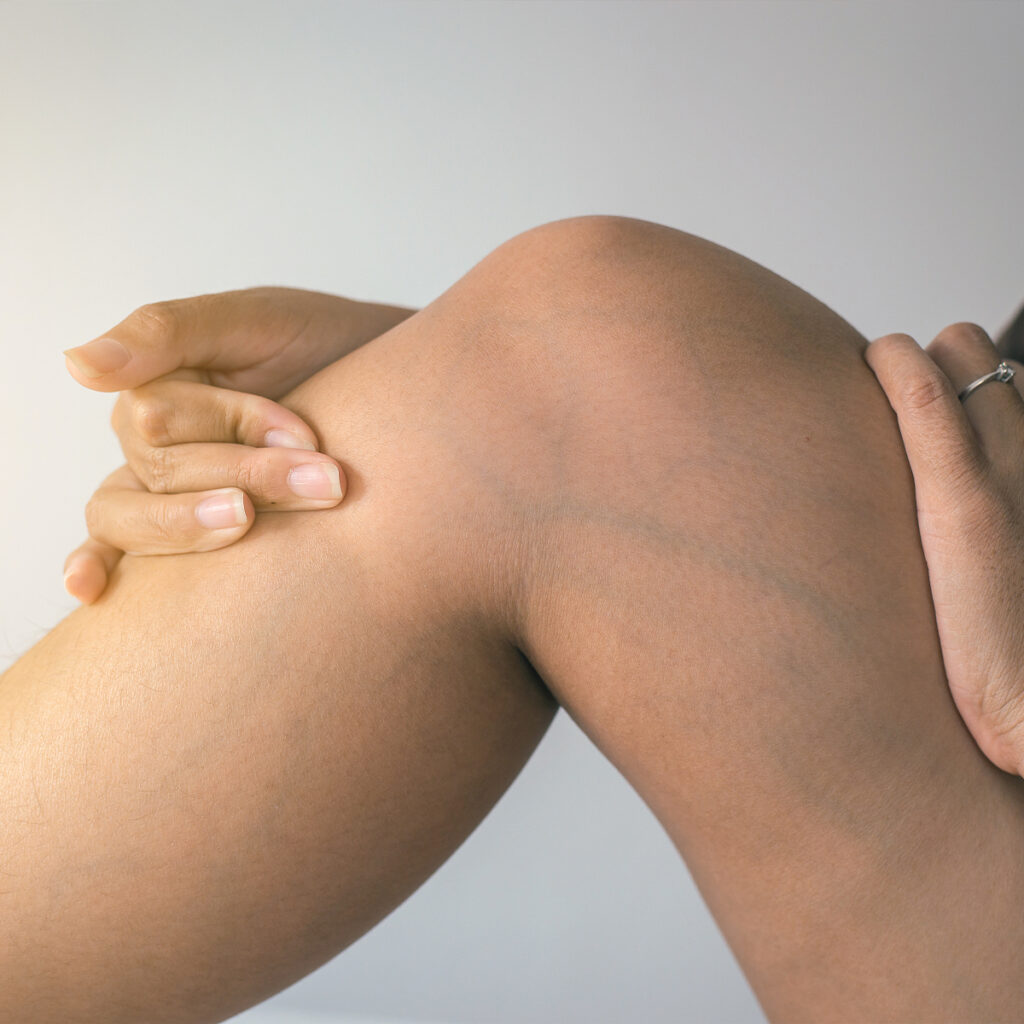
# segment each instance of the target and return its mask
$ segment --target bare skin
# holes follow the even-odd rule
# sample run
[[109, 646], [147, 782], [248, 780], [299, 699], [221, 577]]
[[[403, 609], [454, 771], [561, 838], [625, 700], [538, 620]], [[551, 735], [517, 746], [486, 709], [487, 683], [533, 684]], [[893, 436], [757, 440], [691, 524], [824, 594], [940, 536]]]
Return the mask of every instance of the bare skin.
[[263, 287], [156, 303], [141, 307], [99, 338], [65, 352], [68, 370], [81, 385], [97, 391], [120, 391], [111, 420], [128, 462], [105, 479], [85, 510], [90, 538], [66, 557], [64, 587], [85, 604], [97, 600], [123, 553], [162, 554], [212, 550], [236, 542], [253, 525], [256, 509], [279, 511], [336, 507], [347, 485], [341, 464], [325, 454], [303, 454], [318, 447], [317, 434], [294, 413], [273, 400], [320, 369], [415, 313], [410, 308], [358, 302], [330, 294], [279, 287]]
[[997, 347], [978, 324], [951, 324], [923, 350], [905, 334], [889, 335], [872, 343], [865, 355], [896, 411], [915, 480], [917, 512], [947, 676], [957, 708], [981, 748], [998, 767], [1018, 775], [1024, 774], [1024, 638], [1021, 628], [1021, 611], [1024, 607], [1024, 467], [1021, 462], [1024, 427], [1024, 365], [1009, 356], [1005, 358], [1016, 374], [1008, 381], [990, 381], [960, 401], [958, 395], [967, 384], [996, 368], [1006, 350], [1019, 352], [1024, 315], [1022, 311]]
[[0, 679], [0, 871], [0, 1018], [46, 1021], [215, 1021], [251, 1005], [333, 956], [401, 901], [461, 842], [515, 776], [561, 704], [636, 788], [676, 843], [770, 1019], [780, 1021], [1020, 1021], [1024, 964], [1024, 782], [989, 763], [963, 724], [947, 688], [915, 513], [913, 483], [894, 414], [862, 356], [866, 341], [830, 310], [760, 266], [695, 237], [645, 222], [595, 217], [548, 224], [505, 243], [432, 304], [281, 397], [344, 466], [348, 492], [330, 511], [262, 513], [242, 540], [211, 553], [123, 558], [102, 598], [72, 614]]

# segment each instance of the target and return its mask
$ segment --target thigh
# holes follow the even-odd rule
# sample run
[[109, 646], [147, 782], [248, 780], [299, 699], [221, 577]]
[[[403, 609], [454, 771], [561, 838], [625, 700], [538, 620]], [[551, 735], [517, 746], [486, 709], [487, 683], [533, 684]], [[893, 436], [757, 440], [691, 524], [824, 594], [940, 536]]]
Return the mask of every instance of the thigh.
[[528, 472], [517, 473], [531, 539], [520, 616], [520, 645], [553, 693], [651, 806], [680, 850], [768, 1014], [775, 1020], [923, 1021], [1024, 1020], [1024, 783], [987, 763], [958, 717], [946, 685], [916, 521], [912, 481], [893, 414], [861, 355], [865, 339], [808, 294], [732, 252], [661, 226], [609, 217], [551, 225], [522, 240], [502, 286], [503, 308], [516, 311], [507, 349], [509, 394], [524, 395], [534, 434]]
[[49, 1024], [219, 1021], [291, 984], [366, 931], [428, 877], [466, 837], [512, 781], [543, 734], [557, 706], [511, 639], [501, 610], [514, 553], [515, 515], [472, 456], [472, 441], [485, 427], [474, 378], [482, 366], [459, 351], [454, 325], [429, 313], [319, 373], [289, 397], [346, 467], [350, 488], [342, 506], [324, 513], [262, 513], [248, 535], [234, 546], [208, 554], [124, 559], [101, 601], [75, 611], [0, 678], [0, 1020]]

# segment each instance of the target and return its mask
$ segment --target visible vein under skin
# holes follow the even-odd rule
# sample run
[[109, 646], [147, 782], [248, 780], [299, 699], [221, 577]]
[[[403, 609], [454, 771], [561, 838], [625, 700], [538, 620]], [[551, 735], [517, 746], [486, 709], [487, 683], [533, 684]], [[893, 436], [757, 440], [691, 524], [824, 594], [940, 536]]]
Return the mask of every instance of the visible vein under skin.
[[[779, 1019], [1009, 1019], [1019, 1008], [1024, 890], [1024, 788], [981, 759], [946, 693], [907, 469], [889, 406], [860, 357], [858, 335], [800, 290], [742, 258], [664, 227], [590, 220], [535, 231], [493, 253], [436, 304], [317, 375], [285, 399], [344, 464], [350, 487], [342, 506], [325, 513], [265, 513], [238, 545], [199, 556], [123, 560], [105, 597], [70, 616], [1, 678], [0, 818], [44, 821], [0, 831], [0, 867], [19, 879], [0, 916], [0, 1016], [37, 1022], [194, 1020], [236, 1011], [303, 975], [368, 928], [434, 871], [500, 797], [545, 731], [559, 701], [644, 798], [677, 846], [769, 1014]], [[507, 305], [515, 330], [502, 335], [500, 313]]]

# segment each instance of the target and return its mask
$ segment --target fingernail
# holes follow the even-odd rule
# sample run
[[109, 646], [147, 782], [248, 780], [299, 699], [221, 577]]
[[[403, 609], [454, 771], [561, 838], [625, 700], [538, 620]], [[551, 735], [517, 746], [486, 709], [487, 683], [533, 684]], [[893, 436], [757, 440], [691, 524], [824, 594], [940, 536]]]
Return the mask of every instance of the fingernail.
[[213, 529], [238, 526], [244, 524], [247, 520], [242, 491], [233, 490], [216, 494], [201, 501], [196, 507], [196, 515], [198, 520], [204, 527]]
[[72, 596], [76, 596], [70, 590], [68, 585], [71, 578], [78, 574], [81, 570], [83, 566], [83, 560], [80, 558], [75, 558], [69, 565], [65, 571], [63, 579], [65, 588]]
[[287, 483], [292, 492], [301, 497], [324, 500], [342, 498], [339, 469], [331, 463], [309, 463], [293, 467], [288, 474]]
[[101, 338], [80, 346], [66, 350], [62, 353], [69, 358], [83, 375], [89, 378], [96, 378], [121, 368], [131, 359], [131, 355], [124, 345], [112, 338]]
[[316, 451], [316, 446], [304, 438], [290, 431], [278, 428], [267, 431], [264, 441], [265, 446], [279, 446]]

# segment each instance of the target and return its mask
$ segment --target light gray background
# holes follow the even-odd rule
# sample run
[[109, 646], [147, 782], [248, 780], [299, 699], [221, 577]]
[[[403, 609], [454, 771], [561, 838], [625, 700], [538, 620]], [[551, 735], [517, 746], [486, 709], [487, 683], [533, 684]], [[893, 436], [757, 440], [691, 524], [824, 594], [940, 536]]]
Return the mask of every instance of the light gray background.
[[[592, 212], [627, 214], [677, 226], [737, 249], [811, 291], [870, 336], [902, 329], [926, 342], [942, 325], [966, 318], [995, 331], [1024, 297], [1022, 3], [486, 3], [134, 2], [0, 4], [0, 475], [4, 488], [0, 525], [0, 668], [74, 607], [60, 585], [63, 556], [82, 538], [82, 508], [99, 479], [122, 461], [105, 419], [113, 400], [79, 388], [65, 373], [60, 349], [91, 339], [144, 301], [266, 283], [319, 288], [359, 299], [426, 304], [505, 238], [543, 221]], [[412, 899], [338, 959], [239, 1021], [365, 1020], [540, 1024], [764, 1020], [753, 997], [675, 852], [651, 814], [562, 714], [524, 773], [474, 835]]]

